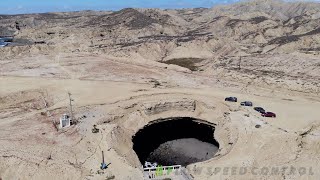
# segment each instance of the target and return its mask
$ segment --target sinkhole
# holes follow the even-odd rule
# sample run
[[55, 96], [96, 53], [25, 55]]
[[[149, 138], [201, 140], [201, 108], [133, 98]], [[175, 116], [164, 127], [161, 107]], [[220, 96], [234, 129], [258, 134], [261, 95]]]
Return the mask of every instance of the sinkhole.
[[177, 117], [173, 118], [159, 119], [148, 124], [138, 131], [132, 138], [133, 148], [142, 164], [146, 161], [151, 162], [155, 162], [162, 166], [177, 165], [186, 166], [193, 163], [205, 161], [212, 158], [219, 148], [219, 144], [214, 137], [215, 126], [209, 122], [189, 117]]

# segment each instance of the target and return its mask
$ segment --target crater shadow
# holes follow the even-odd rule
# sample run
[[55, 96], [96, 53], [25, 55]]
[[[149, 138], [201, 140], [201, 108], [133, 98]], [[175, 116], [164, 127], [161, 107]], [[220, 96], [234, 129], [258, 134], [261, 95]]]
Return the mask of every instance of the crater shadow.
[[[204, 161], [210, 159], [219, 148], [219, 143], [215, 140], [214, 135], [215, 128], [214, 124], [201, 120], [189, 117], [173, 117], [175, 118], [159, 119], [148, 124], [138, 131], [132, 138], [133, 148], [142, 164], [146, 161], [152, 161], [164, 166], [171, 165], [181, 165], [186, 166], [189, 164]], [[201, 155], [205, 151], [209, 151], [202, 156]], [[191, 151], [199, 151], [199, 153], [193, 152]], [[200, 148], [203, 148], [203, 152]]]

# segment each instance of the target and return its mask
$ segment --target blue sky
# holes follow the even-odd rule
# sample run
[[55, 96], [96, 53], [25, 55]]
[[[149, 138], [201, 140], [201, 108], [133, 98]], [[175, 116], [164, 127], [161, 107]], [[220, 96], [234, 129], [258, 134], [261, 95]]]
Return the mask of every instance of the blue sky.
[[153, 8], [181, 8], [204, 7], [211, 7], [217, 4], [223, 4], [232, 3], [240, 0], [0, 0], [0, 14], [14, 14], [29, 13], [48, 12], [65, 11], [88, 10], [116, 10], [128, 7]]
[[[242, 0], [0, 0], [0, 14], [15, 14], [30, 13], [53, 12], [69, 11], [88, 10], [117, 10], [128, 7], [141, 8], [183, 8], [206, 7], [211, 7], [218, 4], [228, 4], [237, 2]], [[319, 2], [320, 0], [299, 0], [302, 1], [315, 1]], [[296, 1], [294, 0], [283, 0], [286, 1]]]

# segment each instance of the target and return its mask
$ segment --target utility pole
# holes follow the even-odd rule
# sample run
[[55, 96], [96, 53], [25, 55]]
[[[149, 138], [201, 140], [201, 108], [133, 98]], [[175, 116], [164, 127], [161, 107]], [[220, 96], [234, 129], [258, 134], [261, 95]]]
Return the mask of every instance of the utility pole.
[[69, 104], [70, 102], [69, 106], [70, 104], [70, 109], [71, 121], [75, 123], [76, 122], [72, 120], [75, 120], [72, 118], [74, 118], [73, 114], [72, 101], [74, 101], [71, 97], [72, 94], [69, 92], [68, 91], [69, 99]]

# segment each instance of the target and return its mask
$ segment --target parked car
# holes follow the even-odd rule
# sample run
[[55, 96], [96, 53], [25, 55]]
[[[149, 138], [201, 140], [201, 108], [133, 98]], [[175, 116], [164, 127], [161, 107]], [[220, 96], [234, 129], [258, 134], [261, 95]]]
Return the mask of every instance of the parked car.
[[274, 117], [275, 119], [276, 115], [276, 114], [272, 112], [267, 112], [260, 114], [264, 117]]
[[265, 113], [265, 110], [261, 107], [254, 107], [254, 111], [255, 110], [261, 113]]
[[252, 106], [254, 104], [252, 102], [248, 101], [243, 101], [245, 102], [241, 102], [241, 106]]
[[224, 99], [226, 100], [225, 101], [233, 102], [237, 102], [237, 98], [235, 97], [228, 97]]

